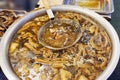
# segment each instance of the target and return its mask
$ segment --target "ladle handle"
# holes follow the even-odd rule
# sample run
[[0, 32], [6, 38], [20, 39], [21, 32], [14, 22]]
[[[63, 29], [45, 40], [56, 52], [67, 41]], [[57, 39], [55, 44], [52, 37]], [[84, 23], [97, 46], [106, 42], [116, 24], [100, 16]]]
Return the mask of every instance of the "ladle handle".
[[54, 15], [50, 7], [49, 2], [48, 0], [42, 0], [44, 6], [48, 15], [50, 19], [54, 19]]

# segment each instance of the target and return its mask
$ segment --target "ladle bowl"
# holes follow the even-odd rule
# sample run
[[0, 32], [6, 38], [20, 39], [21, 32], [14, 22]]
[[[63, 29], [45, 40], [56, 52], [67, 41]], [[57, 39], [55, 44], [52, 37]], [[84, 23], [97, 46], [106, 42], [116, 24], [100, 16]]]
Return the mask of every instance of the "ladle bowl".
[[[81, 36], [80, 33], [80, 26], [79, 22], [69, 19], [53, 19], [55, 20], [51, 20], [44, 24], [40, 29], [38, 33], [38, 39], [39, 43], [45, 47], [50, 48], [48, 49], [58, 50], [65, 49], [72, 46], [78, 42]], [[73, 31], [77, 34], [76, 37], [75, 41], [73, 42], [71, 43], [73, 44], [63, 46], [61, 47], [55, 47], [48, 44], [43, 40], [43, 33], [45, 33], [45, 29], [49, 27], [49, 29], [53, 27], [54, 27], [53, 24], [57, 24], [59, 26], [60, 25], [61, 27], [61, 24], [69, 24], [72, 28]], [[56, 41], [53, 42], [56, 43]], [[65, 27], [67, 26], [62, 26]], [[67, 31], [68, 31], [68, 30], [67, 29]], [[63, 44], [64, 44], [64, 43], [63, 42]], [[58, 46], [59, 46], [59, 45], [58, 44]]]

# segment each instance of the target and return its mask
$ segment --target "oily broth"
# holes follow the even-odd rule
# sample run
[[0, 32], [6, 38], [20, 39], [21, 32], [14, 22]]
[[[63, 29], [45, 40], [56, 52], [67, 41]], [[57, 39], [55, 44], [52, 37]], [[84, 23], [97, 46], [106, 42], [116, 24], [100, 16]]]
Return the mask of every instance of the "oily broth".
[[76, 30], [78, 29], [79, 30], [78, 26], [79, 27], [77, 23], [76, 24], [72, 22], [69, 22], [72, 20], [57, 20], [54, 22], [50, 23], [50, 25], [48, 25], [48, 26], [44, 31], [41, 37], [43, 42], [44, 42], [53, 47], [59, 48], [72, 45], [75, 41], [77, 39], [77, 35], [80, 33]]
[[55, 17], [58, 18], [67, 19], [71, 19], [79, 22], [81, 26], [81, 35], [82, 35], [78, 43], [77, 43], [71, 47], [63, 50], [56, 51], [46, 48], [39, 44], [37, 37], [38, 36], [38, 32], [41, 26], [46, 23], [49, 19], [47, 15], [41, 15], [30, 21], [25, 24], [15, 35], [10, 45], [9, 52], [9, 56], [12, 67], [14, 71], [18, 76], [20, 79], [25, 80], [82, 80], [80, 79], [89, 80], [95, 80], [103, 71], [106, 67], [109, 62], [111, 56], [112, 50], [112, 44], [111, 40], [105, 30], [98, 24], [92, 19], [84, 15], [72, 12], [55, 12]]

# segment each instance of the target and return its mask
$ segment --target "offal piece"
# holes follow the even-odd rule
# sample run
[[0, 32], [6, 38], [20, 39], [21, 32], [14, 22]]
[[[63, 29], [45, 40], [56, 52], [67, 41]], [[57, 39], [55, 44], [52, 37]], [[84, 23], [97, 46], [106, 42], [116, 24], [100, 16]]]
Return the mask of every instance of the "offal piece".
[[14, 11], [10, 10], [4, 10], [0, 11], [0, 36], [1, 38], [4, 33], [9, 27], [18, 17]]

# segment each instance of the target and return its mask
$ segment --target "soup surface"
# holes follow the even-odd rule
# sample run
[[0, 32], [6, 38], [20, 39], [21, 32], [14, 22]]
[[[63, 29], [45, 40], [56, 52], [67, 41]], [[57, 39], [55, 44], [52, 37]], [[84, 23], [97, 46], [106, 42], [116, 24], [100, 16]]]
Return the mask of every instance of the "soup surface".
[[104, 28], [103, 28], [97, 23], [92, 19], [82, 14], [71, 12], [55, 12], [55, 17], [59, 19], [59, 18], [64, 19], [70, 19], [80, 23], [81, 27], [80, 29], [81, 31], [81, 37], [79, 41], [74, 45], [66, 49], [62, 50], [52, 50], [45, 47], [40, 44], [39, 45], [38, 36], [38, 32], [42, 25], [43, 25], [50, 20], [49, 19], [47, 15], [45, 14], [39, 16], [28, 22], [21, 27], [14, 36], [9, 48], [9, 58], [13, 69], [20, 79], [25, 80], [95, 80], [105, 69], [110, 60], [112, 49], [112, 43], [109, 37]]
[[[46, 30], [42, 30], [43, 32], [42, 34], [41, 32], [41, 37], [40, 37], [42, 41], [43, 42], [48, 45], [56, 48], [60, 48], [68, 46], [71, 46], [76, 40], [78, 36], [80, 31], [80, 27], [79, 23], [74, 21], [75, 20], [67, 19], [54, 19], [56, 20], [51, 21], [53, 20], [50, 20], [49, 25], [45, 26], [42, 27], [47, 27], [44, 29]], [[40, 28], [42, 29], [44, 28]]]

